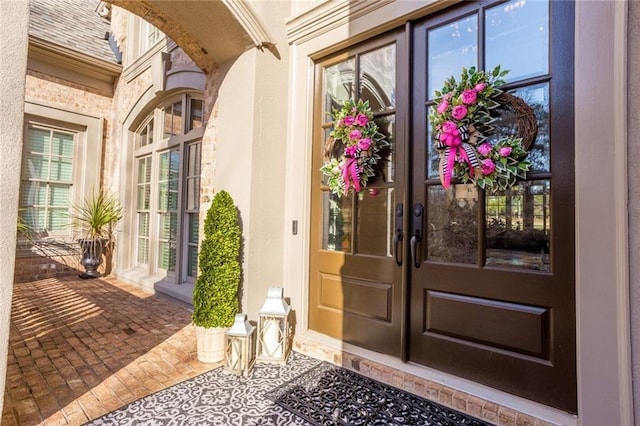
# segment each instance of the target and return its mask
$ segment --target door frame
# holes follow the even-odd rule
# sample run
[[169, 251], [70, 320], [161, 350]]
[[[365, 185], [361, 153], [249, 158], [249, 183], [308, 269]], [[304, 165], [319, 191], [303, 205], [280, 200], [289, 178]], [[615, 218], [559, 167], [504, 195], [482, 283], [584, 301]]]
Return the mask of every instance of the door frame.
[[[576, 217], [576, 281], [578, 381], [578, 417], [583, 424], [633, 424], [633, 398], [631, 379], [628, 234], [627, 185], [627, 139], [626, 116], [627, 82], [627, 2], [600, 2], [576, 1], [575, 93], [576, 113], [576, 139], [584, 141], [582, 149], [576, 151]], [[390, 26], [414, 17], [422, 17], [452, 3], [445, 1], [436, 1], [427, 5], [410, 2], [371, 5], [359, 15], [347, 21], [344, 14], [322, 7], [302, 11], [287, 22], [287, 35], [290, 45], [291, 71], [289, 105], [289, 128], [287, 150], [287, 178], [285, 184], [285, 215], [284, 280], [285, 290], [300, 313], [296, 327], [296, 338], [302, 350], [318, 354], [330, 349], [339, 353], [346, 351], [380, 363], [389, 367], [437, 382], [455, 390], [461, 390], [555, 423], [576, 424], [575, 416], [443, 373], [406, 364], [310, 331], [305, 319], [308, 295], [308, 281], [311, 148], [314, 59], [343, 47], [346, 39], [354, 41], [384, 32]], [[603, 174], [593, 174], [593, 158], [597, 158]], [[295, 234], [290, 231], [294, 219], [300, 232]], [[639, 62], [638, 53], [630, 52], [635, 63]]]

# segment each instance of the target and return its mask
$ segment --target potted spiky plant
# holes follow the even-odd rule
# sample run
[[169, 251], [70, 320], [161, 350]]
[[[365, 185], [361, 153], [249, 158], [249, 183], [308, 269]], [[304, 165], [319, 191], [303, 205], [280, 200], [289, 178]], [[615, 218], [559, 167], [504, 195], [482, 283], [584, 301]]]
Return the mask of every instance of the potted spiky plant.
[[95, 192], [89, 197], [83, 199], [74, 209], [73, 220], [80, 230], [81, 236], [78, 240], [82, 253], [81, 263], [86, 271], [79, 276], [82, 278], [96, 278], [101, 276], [97, 269], [102, 263], [103, 251], [113, 249], [115, 225], [122, 219], [123, 210], [116, 196], [108, 193], [102, 187], [99, 191]]
[[206, 362], [218, 362], [224, 360], [224, 338], [226, 330], [233, 324], [239, 306], [238, 293], [241, 276], [240, 257], [241, 235], [238, 212], [231, 196], [225, 191], [220, 191], [215, 195], [206, 215], [204, 227], [204, 238], [199, 249], [199, 273], [196, 279], [193, 295], [194, 310], [191, 318], [196, 329], [198, 361]]

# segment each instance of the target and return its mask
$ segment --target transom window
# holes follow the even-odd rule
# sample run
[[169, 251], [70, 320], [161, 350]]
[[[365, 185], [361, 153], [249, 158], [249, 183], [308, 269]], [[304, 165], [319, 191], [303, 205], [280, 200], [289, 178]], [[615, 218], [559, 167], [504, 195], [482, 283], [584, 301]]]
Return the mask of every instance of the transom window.
[[135, 257], [139, 267], [148, 268], [149, 273], [164, 273], [178, 282], [192, 282], [197, 274], [201, 148], [203, 114], [202, 100], [189, 94], [183, 94], [172, 98], [157, 107], [140, 126], [136, 136], [136, 221]]

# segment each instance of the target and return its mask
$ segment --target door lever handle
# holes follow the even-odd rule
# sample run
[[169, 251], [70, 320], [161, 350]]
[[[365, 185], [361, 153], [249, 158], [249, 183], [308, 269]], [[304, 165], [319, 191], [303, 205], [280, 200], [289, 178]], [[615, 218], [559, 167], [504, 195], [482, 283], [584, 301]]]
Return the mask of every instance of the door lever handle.
[[397, 265], [400, 266], [402, 265], [402, 259], [400, 247], [403, 240], [403, 204], [401, 203], [396, 205], [395, 214], [395, 229], [393, 239], [393, 246], [394, 258]]
[[413, 205], [412, 224], [412, 235], [410, 241], [411, 256], [413, 261], [414, 267], [419, 268], [421, 263], [418, 253], [419, 244], [423, 238], [423, 225], [424, 207], [421, 203], [417, 203]]

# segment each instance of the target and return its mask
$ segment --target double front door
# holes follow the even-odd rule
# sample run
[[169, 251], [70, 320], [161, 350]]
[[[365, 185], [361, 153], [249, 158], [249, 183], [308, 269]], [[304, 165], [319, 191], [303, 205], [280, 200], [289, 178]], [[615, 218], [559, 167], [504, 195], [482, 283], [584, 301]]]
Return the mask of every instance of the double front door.
[[[340, 340], [458, 376], [575, 413], [576, 409], [574, 262], [573, 87], [573, 2], [467, 2], [374, 39], [318, 61], [312, 187], [309, 304], [309, 328]], [[450, 75], [458, 78], [463, 67], [490, 70], [497, 65], [510, 70], [503, 89], [525, 100], [534, 110], [538, 124], [537, 137], [527, 156], [532, 166], [527, 178], [506, 191], [491, 192], [457, 181], [446, 191], [439, 182], [439, 154], [434, 150], [427, 118], [436, 92]], [[331, 112], [346, 99], [366, 99], [390, 145], [385, 149], [375, 177], [362, 192], [341, 197], [333, 195], [319, 170], [327, 155], [325, 144], [333, 125]], [[497, 117], [498, 136], [517, 131], [514, 115], [504, 110]]]

